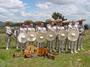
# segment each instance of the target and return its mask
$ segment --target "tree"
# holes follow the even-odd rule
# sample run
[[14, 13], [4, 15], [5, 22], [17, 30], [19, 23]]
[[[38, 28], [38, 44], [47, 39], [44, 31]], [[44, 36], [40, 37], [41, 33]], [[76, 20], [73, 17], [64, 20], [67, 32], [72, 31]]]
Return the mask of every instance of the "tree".
[[57, 19], [58, 19], [62, 18], [62, 14], [58, 13], [59, 12], [55, 12], [52, 14], [52, 18], [56, 20]]
[[64, 18], [64, 17], [63, 15], [62, 18], [63, 22], [64, 20], [68, 20]]
[[59, 19], [66, 20], [62, 14], [58, 12], [54, 12], [52, 15], [52, 18], [56, 20]]
[[88, 24], [85, 24], [84, 27], [85, 30], [88, 30], [89, 28]]

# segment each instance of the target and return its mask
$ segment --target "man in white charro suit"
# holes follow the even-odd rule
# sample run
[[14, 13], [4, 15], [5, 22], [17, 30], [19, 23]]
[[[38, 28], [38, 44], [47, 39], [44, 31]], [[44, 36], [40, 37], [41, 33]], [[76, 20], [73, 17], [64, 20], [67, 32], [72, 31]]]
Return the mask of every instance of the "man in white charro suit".
[[8, 50], [10, 46], [10, 39], [12, 34], [11, 23], [12, 22], [6, 21], [5, 27], [6, 31], [6, 50]]
[[[65, 40], [59, 40], [59, 36], [57, 39], [57, 45], [58, 51], [59, 53], [64, 52], [65, 46]], [[57, 33], [58, 33], [62, 30], [65, 30], [63, 25], [62, 24], [62, 19], [57, 19], [56, 22]]]
[[20, 23], [16, 23], [16, 26], [14, 30], [14, 35], [16, 42], [16, 48], [17, 50], [20, 46], [18, 40], [18, 36], [20, 32]]
[[[71, 53], [75, 53], [73, 52], [77, 53], [77, 41], [72, 41], [74, 42], [71, 41], [70, 40], [68, 45], [71, 51]], [[68, 27], [68, 31], [70, 29], [75, 30], [79, 31], [78, 30], [78, 25], [74, 22], [76, 21], [71, 21], [70, 25]], [[69, 33], [70, 32], [68, 32], [68, 33]]]
[[[26, 35], [25, 34], [26, 34], [27, 30], [27, 28], [25, 24], [26, 23], [21, 23], [19, 31], [19, 33], [25, 33], [24, 36], [25, 36], [26, 39]], [[19, 42], [21, 50], [24, 50], [26, 46], [26, 41], [25, 43], [21, 42]], [[20, 35], [21, 34], [19, 34], [19, 35]]]
[[43, 22], [41, 21], [40, 20], [37, 24], [36, 29], [37, 32], [46, 32], [46, 27], [45, 27]]
[[[53, 20], [48, 20], [47, 29], [49, 31], [53, 31], [51, 32], [56, 34], [57, 30], [55, 23], [57, 23]], [[56, 37], [55, 40], [54, 40], [50, 42], [48, 42], [48, 48], [50, 52], [51, 52], [55, 51], [55, 53], [58, 48], [57, 49]]]
[[86, 21], [82, 19], [82, 20], [77, 21], [79, 22], [78, 26], [79, 32], [79, 36], [77, 44], [77, 48], [78, 50], [83, 49], [83, 46], [82, 42], [83, 42], [84, 30], [83, 21]]
[[[46, 33], [46, 27], [45, 27], [43, 22], [42, 21], [38, 21], [36, 26], [35, 29], [36, 27], [36, 32], [45, 33]], [[41, 43], [38, 42], [37, 45], [37, 47], [42, 48], [44, 48], [45, 44], [45, 42]]]

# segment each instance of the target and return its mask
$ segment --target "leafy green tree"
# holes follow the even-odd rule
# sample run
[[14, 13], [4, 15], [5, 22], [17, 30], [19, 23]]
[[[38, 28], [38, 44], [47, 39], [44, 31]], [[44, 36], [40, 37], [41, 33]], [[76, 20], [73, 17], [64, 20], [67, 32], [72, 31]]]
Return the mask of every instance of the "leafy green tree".
[[52, 14], [52, 18], [56, 20], [58, 19], [62, 19], [62, 14], [57, 12], [55, 12]]
[[88, 24], [85, 24], [84, 27], [85, 30], [88, 30], [89, 28]]
[[54, 12], [52, 15], [52, 18], [56, 20], [59, 19], [66, 20], [68, 19], [65, 19], [63, 15], [62, 14], [58, 12]]

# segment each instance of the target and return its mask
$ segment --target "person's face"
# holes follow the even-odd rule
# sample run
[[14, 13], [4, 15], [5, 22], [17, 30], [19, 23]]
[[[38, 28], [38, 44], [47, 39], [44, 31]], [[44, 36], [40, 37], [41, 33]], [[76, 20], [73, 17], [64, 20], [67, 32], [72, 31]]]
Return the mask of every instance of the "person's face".
[[69, 22], [69, 25], [72, 25], [72, 22]]
[[54, 22], [52, 22], [51, 25], [54, 25]]
[[82, 21], [80, 21], [79, 24], [82, 25]]
[[62, 26], [62, 23], [60, 23], [60, 26]]
[[41, 23], [42, 28], [44, 25], [44, 23]]
[[72, 22], [72, 25], [75, 25], [75, 22]]
[[76, 25], [80, 24], [78, 23], [80, 22], [76, 22]]
[[24, 25], [23, 23], [21, 27], [25, 27], [25, 23]]
[[33, 24], [30, 25], [33, 26]]

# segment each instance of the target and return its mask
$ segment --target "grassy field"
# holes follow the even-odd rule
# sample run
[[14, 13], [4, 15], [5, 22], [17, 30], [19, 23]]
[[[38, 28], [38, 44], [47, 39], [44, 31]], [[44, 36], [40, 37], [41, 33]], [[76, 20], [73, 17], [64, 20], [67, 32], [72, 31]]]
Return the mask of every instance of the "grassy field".
[[55, 60], [51, 60], [46, 58], [41, 57], [35, 58], [26, 59], [22, 57], [17, 58], [13, 58], [12, 56], [15, 51], [16, 51], [15, 46], [14, 38], [12, 37], [11, 47], [8, 51], [6, 50], [5, 49], [5, 34], [0, 34], [0, 67], [90, 67], [90, 30], [89, 30], [85, 32], [86, 34], [85, 35], [83, 45], [84, 43], [84, 50], [79, 51], [79, 53], [75, 54], [66, 53], [62, 53], [56, 56]]

